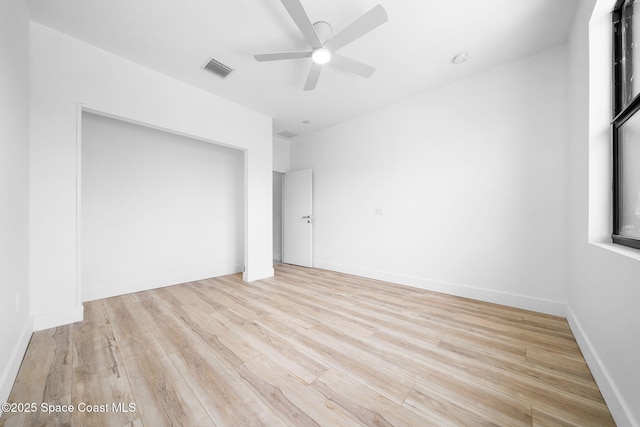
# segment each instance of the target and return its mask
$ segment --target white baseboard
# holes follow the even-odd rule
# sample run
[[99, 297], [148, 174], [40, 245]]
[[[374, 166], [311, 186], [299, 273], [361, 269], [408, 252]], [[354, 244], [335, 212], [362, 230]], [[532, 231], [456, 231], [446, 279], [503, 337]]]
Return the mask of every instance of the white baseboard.
[[248, 270], [243, 273], [243, 281], [250, 282], [263, 279], [269, 278], [274, 276], [274, 270], [273, 265], [269, 267], [265, 267], [260, 269], [256, 269]]
[[566, 313], [566, 304], [563, 302], [544, 299], [522, 295], [496, 291], [455, 284], [423, 278], [361, 268], [333, 263], [320, 260], [314, 260], [314, 267], [390, 282], [422, 289], [494, 303], [564, 317]]
[[122, 283], [95, 288], [85, 288], [81, 289], [82, 299], [84, 302], [148, 290], [215, 277], [238, 273], [242, 271], [242, 265], [231, 266], [218, 268], [204, 271], [192, 272], [164, 277], [160, 277], [142, 281]]
[[[0, 402], [7, 402], [12, 388], [16, 378], [24, 356], [31, 338], [33, 330], [33, 319], [29, 319], [24, 326], [21, 332], [18, 340], [11, 354], [9, 361], [2, 371], [0, 379]], [[0, 415], [2, 414], [2, 410], [0, 410]]]
[[610, 411], [617, 425], [621, 426], [640, 427], [639, 423], [634, 419], [633, 415], [623, 397], [616, 386], [599, 356], [574, 313], [569, 306], [567, 309], [567, 320], [586, 361]]
[[52, 312], [35, 315], [33, 318], [33, 330], [38, 331], [51, 328], [78, 322], [83, 320], [84, 309], [81, 303], [78, 307]]

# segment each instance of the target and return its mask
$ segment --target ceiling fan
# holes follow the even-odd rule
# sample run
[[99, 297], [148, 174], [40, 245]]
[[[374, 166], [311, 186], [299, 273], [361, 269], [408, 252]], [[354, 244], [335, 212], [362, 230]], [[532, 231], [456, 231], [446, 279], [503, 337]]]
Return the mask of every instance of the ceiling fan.
[[258, 62], [305, 58], [312, 57], [313, 63], [305, 82], [304, 91], [315, 89], [323, 65], [329, 63], [346, 71], [352, 72], [366, 78], [370, 77], [376, 69], [350, 58], [334, 53], [339, 49], [361, 37], [379, 26], [388, 20], [387, 12], [380, 4], [376, 6], [361, 16], [333, 37], [332, 28], [328, 23], [321, 21], [312, 24], [302, 5], [299, 0], [280, 0], [312, 49], [308, 51], [296, 51], [253, 55]]

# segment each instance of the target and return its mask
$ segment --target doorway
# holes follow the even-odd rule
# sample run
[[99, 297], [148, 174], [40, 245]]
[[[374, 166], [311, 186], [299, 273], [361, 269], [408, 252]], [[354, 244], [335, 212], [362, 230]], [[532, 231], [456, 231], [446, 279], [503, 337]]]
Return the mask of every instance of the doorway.
[[312, 169], [304, 169], [284, 174], [283, 181], [283, 258], [283, 263], [307, 267], [312, 267], [312, 247], [313, 225], [312, 196]]
[[307, 169], [287, 173], [273, 172], [273, 265], [284, 263], [307, 267], [312, 267], [312, 244], [313, 226], [312, 197], [312, 169]]
[[283, 239], [283, 218], [282, 214], [283, 208], [283, 179], [284, 173], [274, 171], [273, 174], [273, 262], [274, 266], [282, 263], [282, 257], [283, 249], [282, 251]]

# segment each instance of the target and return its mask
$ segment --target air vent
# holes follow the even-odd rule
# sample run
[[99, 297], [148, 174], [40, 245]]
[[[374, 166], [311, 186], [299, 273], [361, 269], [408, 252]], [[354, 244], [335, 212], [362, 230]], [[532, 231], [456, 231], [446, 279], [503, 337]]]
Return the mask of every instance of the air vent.
[[223, 78], [225, 78], [234, 70], [229, 67], [219, 62], [214, 59], [210, 59], [208, 63], [202, 69], [206, 70]]
[[298, 136], [298, 134], [287, 130], [285, 130], [278, 133], [278, 135], [279, 135], [286, 138], [291, 138], [297, 136]]

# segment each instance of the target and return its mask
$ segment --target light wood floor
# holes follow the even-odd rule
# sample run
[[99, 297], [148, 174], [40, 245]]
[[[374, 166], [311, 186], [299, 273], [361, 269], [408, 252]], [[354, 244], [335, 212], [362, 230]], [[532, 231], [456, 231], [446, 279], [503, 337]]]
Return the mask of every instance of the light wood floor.
[[[246, 284], [238, 274], [86, 303], [84, 322], [34, 333], [9, 401], [74, 405], [75, 412], [3, 414], [0, 425], [23, 425], [248, 426], [252, 425], [327, 426], [468, 426], [485, 425], [518, 426], [603, 426], [615, 425], [565, 320], [561, 318], [326, 271], [278, 265], [275, 278]], [[109, 413], [79, 412], [83, 404], [107, 405]], [[117, 412], [117, 403], [133, 412]]]

